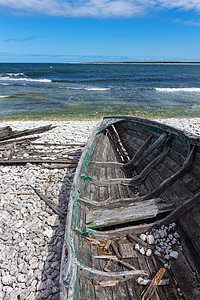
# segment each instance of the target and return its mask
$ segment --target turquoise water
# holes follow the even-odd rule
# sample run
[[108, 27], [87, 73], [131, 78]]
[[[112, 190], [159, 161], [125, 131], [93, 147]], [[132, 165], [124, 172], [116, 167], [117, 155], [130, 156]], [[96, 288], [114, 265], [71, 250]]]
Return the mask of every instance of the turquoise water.
[[103, 115], [118, 114], [128, 114], [149, 117], [191, 117], [200, 116], [200, 65], [174, 65], [142, 64], [48, 64], [0, 63], [0, 119], [10, 118], [14, 119], [19, 118], [78, 118], [99, 117]]

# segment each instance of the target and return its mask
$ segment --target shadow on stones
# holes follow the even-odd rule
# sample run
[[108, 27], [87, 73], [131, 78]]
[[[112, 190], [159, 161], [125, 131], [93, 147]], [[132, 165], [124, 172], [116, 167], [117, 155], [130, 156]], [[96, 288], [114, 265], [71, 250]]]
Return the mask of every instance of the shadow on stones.
[[[58, 215], [56, 216], [52, 210], [52, 217], [56, 218], [56, 222], [57, 226], [50, 226], [53, 230], [53, 234], [50, 238], [44, 237], [48, 239], [48, 248], [47, 253], [43, 253], [45, 258], [41, 278], [39, 287], [37, 287], [36, 298], [37, 300], [46, 299], [52, 299], [59, 300], [59, 284], [60, 268], [62, 249], [63, 245], [65, 228], [66, 218], [64, 219]], [[73, 179], [76, 169], [74, 168], [67, 168], [67, 170], [62, 181], [62, 186], [60, 190], [58, 199], [53, 198], [49, 193], [46, 194], [47, 198], [54, 202], [63, 212], [67, 212], [67, 210]], [[56, 169], [59, 175], [60, 170]]]

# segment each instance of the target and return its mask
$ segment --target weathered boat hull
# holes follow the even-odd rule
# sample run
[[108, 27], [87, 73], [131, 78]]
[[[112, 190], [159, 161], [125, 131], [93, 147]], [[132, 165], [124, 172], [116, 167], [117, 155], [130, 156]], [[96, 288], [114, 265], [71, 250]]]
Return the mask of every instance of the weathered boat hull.
[[[139, 284], [138, 277], [151, 280], [159, 269], [167, 266], [170, 270], [165, 271], [165, 285], [157, 288], [151, 299], [200, 299], [200, 285], [199, 281], [200, 263], [200, 228], [200, 143], [197, 137], [192, 137], [176, 129], [150, 120], [133, 117], [116, 116], [103, 118], [91, 136], [85, 148], [76, 171], [68, 208], [68, 212], [62, 258], [60, 279], [61, 287], [61, 299], [141, 299], [143, 287]], [[156, 246], [145, 245], [143, 250], [138, 251], [134, 241], [130, 238], [146, 232], [156, 233], [156, 228], [167, 233], [162, 237], [158, 238]], [[168, 246], [178, 254], [178, 259], [165, 257]], [[175, 242], [170, 244], [169, 234], [179, 236]], [[172, 227], [164, 227], [176, 221], [176, 233]], [[152, 255], [145, 255], [150, 248]]]

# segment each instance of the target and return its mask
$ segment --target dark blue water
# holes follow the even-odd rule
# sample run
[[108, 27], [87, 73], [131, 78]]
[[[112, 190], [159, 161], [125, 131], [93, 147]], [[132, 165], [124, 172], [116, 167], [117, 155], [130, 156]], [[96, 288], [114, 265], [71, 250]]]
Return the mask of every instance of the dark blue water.
[[99, 117], [103, 115], [118, 114], [128, 114], [149, 117], [189, 117], [200, 116], [200, 65], [136, 64], [46, 64], [2, 63], [0, 66], [0, 119], [8, 118], [78, 118]]

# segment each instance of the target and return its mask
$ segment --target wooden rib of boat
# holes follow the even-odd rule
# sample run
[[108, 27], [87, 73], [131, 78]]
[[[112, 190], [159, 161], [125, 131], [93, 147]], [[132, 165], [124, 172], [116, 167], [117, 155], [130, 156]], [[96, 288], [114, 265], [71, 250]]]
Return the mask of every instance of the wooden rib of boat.
[[[85, 148], [78, 165], [70, 197], [62, 257], [60, 278], [61, 288], [61, 299], [171, 299], [200, 299], [200, 202], [200, 142], [198, 138], [171, 127], [149, 120], [135, 117], [123, 116], [104, 117], [91, 136]], [[156, 244], [149, 244], [140, 238], [140, 234], [147, 232], [158, 235]], [[174, 240], [173, 233], [175, 227], [179, 238]], [[173, 249], [176, 258], [170, 254]], [[170, 255], [166, 256], [168, 246]]]

